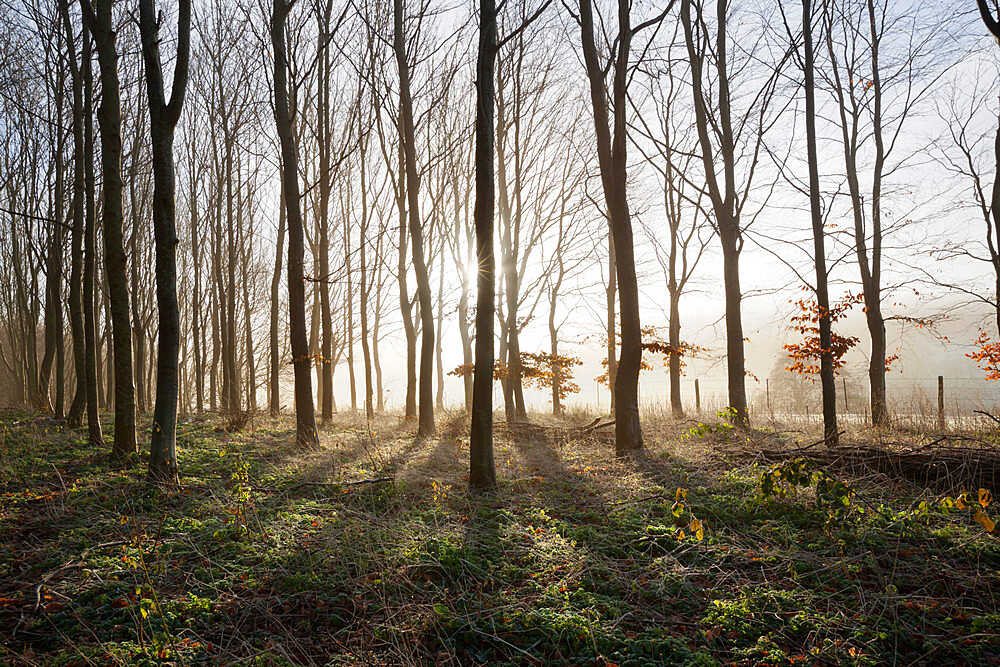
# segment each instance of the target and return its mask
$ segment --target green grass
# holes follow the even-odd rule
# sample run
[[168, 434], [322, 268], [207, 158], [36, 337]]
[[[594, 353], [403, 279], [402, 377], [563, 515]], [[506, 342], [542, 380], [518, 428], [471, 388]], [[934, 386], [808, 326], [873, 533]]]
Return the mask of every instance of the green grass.
[[[24, 413], [6, 412], [0, 423], [0, 664], [578, 664], [583, 665], [1000, 664], [1000, 616], [996, 615], [1000, 568], [1000, 543], [962, 515], [899, 518], [923, 493], [901, 481], [846, 479], [878, 512], [852, 513], [832, 524], [807, 493], [765, 503], [756, 498], [757, 469], [747, 459], [718, 457], [701, 442], [677, 439], [675, 425], [647, 426], [648, 457], [638, 461], [616, 461], [608, 444], [594, 441], [559, 443], [514, 441], [501, 433], [496, 444], [500, 491], [495, 497], [470, 497], [466, 491], [468, 460], [464, 421], [459, 414], [442, 415], [441, 438], [416, 442], [411, 425], [389, 415], [368, 426], [347, 415], [322, 431], [322, 452], [301, 454], [292, 447], [293, 423], [260, 419], [243, 432], [226, 433], [221, 420], [183, 420], [178, 428], [182, 485], [165, 490], [146, 487], [143, 459], [121, 462], [86, 444], [86, 435]], [[391, 476], [391, 483], [343, 485], [344, 481]], [[677, 488], [689, 489], [682, 512], [676, 508]], [[700, 542], [690, 528], [695, 517], [706, 527]]]

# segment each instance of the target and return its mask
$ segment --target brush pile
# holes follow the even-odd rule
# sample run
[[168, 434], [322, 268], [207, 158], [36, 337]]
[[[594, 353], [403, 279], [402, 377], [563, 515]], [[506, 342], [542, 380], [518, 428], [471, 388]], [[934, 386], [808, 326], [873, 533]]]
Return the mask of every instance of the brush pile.
[[994, 490], [1000, 488], [1000, 450], [995, 443], [966, 437], [946, 436], [925, 444], [913, 446], [892, 442], [875, 445], [846, 444], [838, 447], [825, 448], [811, 447], [781, 450], [760, 450], [757, 455], [765, 461], [778, 461], [803, 456], [827, 468], [857, 475], [869, 472], [878, 472], [892, 479], [904, 478], [928, 487], [942, 490], [960, 486]]

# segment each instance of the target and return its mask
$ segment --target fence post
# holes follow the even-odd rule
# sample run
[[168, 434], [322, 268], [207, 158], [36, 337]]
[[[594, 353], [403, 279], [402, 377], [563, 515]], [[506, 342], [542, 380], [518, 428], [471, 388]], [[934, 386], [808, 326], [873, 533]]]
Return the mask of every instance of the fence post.
[[694, 386], [696, 406], [696, 412], [700, 414], [701, 410], [700, 391], [699, 384], [699, 380], [695, 378], [694, 382]]
[[842, 378], [842, 382], [844, 401], [844, 410], [845, 414], [849, 413], [848, 394], [847, 389], [846, 378]]
[[944, 406], [944, 378], [940, 374], [937, 379], [938, 391], [937, 397], [938, 403], [937, 426], [939, 430], [943, 431], [945, 427]]

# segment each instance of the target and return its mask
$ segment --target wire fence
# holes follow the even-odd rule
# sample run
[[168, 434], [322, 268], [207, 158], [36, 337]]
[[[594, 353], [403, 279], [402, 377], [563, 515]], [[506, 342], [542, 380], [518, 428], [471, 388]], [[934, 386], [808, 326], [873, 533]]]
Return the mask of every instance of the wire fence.
[[[990, 418], [982, 413], [1000, 414], [1000, 385], [978, 378], [940, 376], [936, 377], [886, 377], [886, 404], [896, 425], [910, 424], [919, 427], [938, 427], [955, 428], [980, 425]], [[748, 407], [752, 414], [777, 421], [818, 421], [822, 419], [822, 395], [819, 382], [788, 375], [774, 378], [747, 379]], [[681, 399], [685, 412], [691, 414], [713, 414], [729, 406], [727, 381], [722, 378], [703, 378], [683, 377], [681, 383]], [[837, 379], [837, 411], [843, 422], [850, 424], [870, 424], [870, 393], [866, 377]], [[640, 378], [640, 400], [645, 413], [670, 413], [668, 378]], [[604, 388], [603, 398], [606, 403], [608, 395]]]

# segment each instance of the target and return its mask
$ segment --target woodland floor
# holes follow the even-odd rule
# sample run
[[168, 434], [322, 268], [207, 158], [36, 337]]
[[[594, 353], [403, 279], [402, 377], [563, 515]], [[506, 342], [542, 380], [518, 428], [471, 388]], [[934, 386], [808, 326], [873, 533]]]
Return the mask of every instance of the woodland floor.
[[[642, 665], [665, 664], [1000, 664], [1000, 541], [961, 511], [914, 516], [906, 511], [942, 493], [873, 472], [842, 477], [859, 495], [839, 519], [831, 521], [810, 490], [781, 499], [759, 499], [757, 482], [764, 467], [751, 453], [762, 441], [794, 448], [813, 434], [797, 432], [681, 437], [692, 424], [650, 419], [644, 424], [648, 453], [640, 460], [617, 460], [605, 438], [512, 437], [501, 426], [496, 445], [500, 491], [493, 497], [468, 496], [467, 420], [458, 413], [440, 414], [438, 439], [415, 441], [412, 424], [382, 416], [369, 429], [362, 419], [340, 415], [322, 433], [322, 451], [306, 455], [291, 448], [292, 422], [262, 418], [231, 434], [215, 419], [184, 419], [179, 425], [181, 487], [155, 490], [146, 487], [142, 460], [121, 463], [86, 444], [86, 430], [72, 431], [26, 413], [0, 412], [0, 664], [229, 664]], [[672, 512], [679, 488], [689, 490], [680, 518]], [[857, 429], [846, 437], [867, 442], [885, 435]], [[918, 442], [931, 436], [895, 430], [890, 437]], [[690, 524], [695, 516], [705, 527], [700, 542]], [[391, 481], [342, 484], [385, 477]]]

